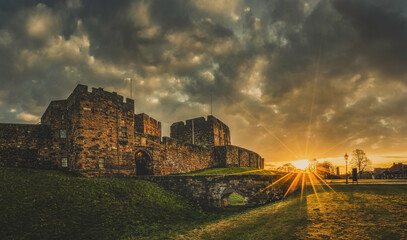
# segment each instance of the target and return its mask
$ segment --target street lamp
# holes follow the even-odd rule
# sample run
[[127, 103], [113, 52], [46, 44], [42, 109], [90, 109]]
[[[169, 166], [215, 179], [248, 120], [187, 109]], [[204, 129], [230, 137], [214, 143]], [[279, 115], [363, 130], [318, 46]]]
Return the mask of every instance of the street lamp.
[[346, 163], [346, 184], [348, 184], [348, 176], [347, 165], [347, 161], [349, 156], [348, 156], [346, 152], [344, 156]]

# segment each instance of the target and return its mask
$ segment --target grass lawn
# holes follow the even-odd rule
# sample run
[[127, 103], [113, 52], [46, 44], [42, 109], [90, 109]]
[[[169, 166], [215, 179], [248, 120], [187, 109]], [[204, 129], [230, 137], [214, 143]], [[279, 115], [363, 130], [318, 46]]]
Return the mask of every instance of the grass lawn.
[[267, 170], [251, 167], [232, 167], [228, 168], [211, 168], [197, 171], [183, 174], [179, 174], [182, 175], [226, 175], [233, 174], [262, 175], [271, 175], [275, 174], [273, 171]]
[[305, 196], [301, 201], [300, 194], [291, 196], [281, 201], [277, 202], [244, 212], [196, 229], [185, 235], [180, 235], [178, 239], [283, 239], [407, 239], [407, 185], [337, 185], [332, 187], [337, 193], [333, 192], [326, 187], [316, 185], [318, 199], [311, 188], [307, 188]]
[[203, 209], [198, 206], [192, 204], [183, 197], [150, 182], [132, 179], [98, 178], [88, 178], [76, 177], [60, 171], [8, 168], [0, 168], [0, 239], [162, 239], [184, 233], [205, 222], [212, 221], [233, 214], [237, 210], [223, 210], [219, 211]]
[[244, 197], [235, 192], [234, 192], [231, 194], [230, 195], [228, 199], [229, 199], [229, 205], [232, 206], [244, 206], [245, 203], [243, 202], [245, 201]]
[[[318, 200], [311, 187], [307, 188], [303, 200], [298, 193], [281, 201], [256, 208], [204, 209], [192, 204], [184, 198], [153, 183], [132, 179], [98, 178], [83, 178], [57, 171], [9, 168], [0, 168], [0, 239], [172, 239], [176, 238], [183, 239], [407, 239], [407, 185], [334, 185], [337, 194], [317, 184]], [[238, 196], [231, 196], [232, 201], [241, 201]]]

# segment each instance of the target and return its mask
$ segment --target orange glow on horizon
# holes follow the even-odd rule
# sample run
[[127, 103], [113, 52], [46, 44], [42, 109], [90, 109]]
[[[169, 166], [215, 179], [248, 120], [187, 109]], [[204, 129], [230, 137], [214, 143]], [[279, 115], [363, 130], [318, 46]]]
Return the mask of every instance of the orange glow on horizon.
[[309, 164], [309, 161], [306, 159], [302, 159], [294, 161], [293, 161], [290, 163], [298, 169], [304, 170], [304, 169], [308, 168]]

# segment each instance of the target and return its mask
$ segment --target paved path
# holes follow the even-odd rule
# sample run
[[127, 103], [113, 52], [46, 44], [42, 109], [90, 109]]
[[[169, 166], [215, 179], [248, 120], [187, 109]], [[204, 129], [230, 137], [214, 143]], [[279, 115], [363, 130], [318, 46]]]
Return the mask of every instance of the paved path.
[[[379, 179], [375, 180], [371, 179], [362, 179], [357, 182], [349, 181], [348, 185], [357, 184], [387, 184], [407, 184], [407, 179], [394, 180], [394, 179], [389, 180], [383, 179]], [[346, 185], [346, 182], [344, 181], [338, 181], [340, 182], [334, 181], [328, 181], [330, 180], [326, 181], [331, 185]], [[321, 184], [320, 182], [319, 184]]]

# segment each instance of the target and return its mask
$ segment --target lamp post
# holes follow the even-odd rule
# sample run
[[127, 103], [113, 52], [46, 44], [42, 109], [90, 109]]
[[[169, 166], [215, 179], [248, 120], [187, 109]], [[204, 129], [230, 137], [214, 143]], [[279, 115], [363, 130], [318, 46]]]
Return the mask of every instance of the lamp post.
[[348, 156], [346, 152], [344, 156], [346, 163], [346, 174], [345, 172], [346, 176], [346, 184], [348, 184], [348, 176], [347, 165], [347, 161], [349, 156]]

